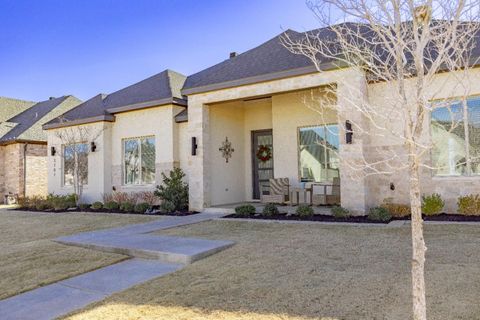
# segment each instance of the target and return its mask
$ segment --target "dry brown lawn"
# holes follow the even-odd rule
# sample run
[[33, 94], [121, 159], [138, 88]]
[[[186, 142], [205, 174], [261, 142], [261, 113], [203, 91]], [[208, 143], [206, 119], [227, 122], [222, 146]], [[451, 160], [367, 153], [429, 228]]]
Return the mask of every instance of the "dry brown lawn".
[[[163, 278], [159, 278], [117, 294], [70, 317], [69, 320], [92, 319], [125, 319], [222, 320], [226, 319], [257, 320], [286, 319], [290, 320], [331, 319], [411, 319], [410, 302], [410, 252], [409, 227], [395, 228], [271, 224], [221, 221], [212, 221], [163, 231], [162, 234], [233, 240], [237, 242], [234, 247], [188, 266], [184, 269]], [[454, 225], [428, 225], [426, 229], [427, 253], [427, 279], [429, 319], [480, 319], [480, 226]]]
[[150, 221], [152, 217], [128, 215], [83, 214], [79, 213], [57, 214], [43, 214], [14, 211], [8, 211], [0, 210], [0, 299], [47, 284], [117, 262], [127, 258], [122, 255], [105, 253], [97, 251], [62, 245], [50, 240], [54, 238], [75, 233], [124, 225], [132, 223], [138, 223]]

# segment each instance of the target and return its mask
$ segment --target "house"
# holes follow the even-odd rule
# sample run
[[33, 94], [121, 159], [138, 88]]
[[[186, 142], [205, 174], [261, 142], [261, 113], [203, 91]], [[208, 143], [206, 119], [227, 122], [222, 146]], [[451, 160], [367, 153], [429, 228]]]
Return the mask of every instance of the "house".
[[8, 195], [12, 197], [22, 196], [47, 195], [47, 134], [42, 129], [42, 125], [72, 108], [80, 102], [77, 98], [70, 96], [64, 96], [59, 98], [53, 98], [39, 103], [14, 99], [0, 97], [0, 203], [3, 203]]
[[[340, 176], [341, 205], [359, 214], [389, 198], [398, 203], [408, 203], [409, 195], [408, 180], [403, 172], [358, 177], [342, 159], [357, 160], [375, 160], [379, 149], [402, 149], [402, 142], [392, 137], [370, 135], [366, 137], [355, 131], [351, 143], [347, 143], [344, 123], [348, 120], [362, 121], [362, 115], [353, 107], [366, 102], [377, 107], [380, 113], [389, 102], [392, 83], [368, 82], [362, 69], [325, 64], [323, 73], [318, 73], [308, 58], [292, 53], [283, 46], [280, 35], [240, 55], [232, 54], [225, 61], [186, 77], [170, 70], [164, 71], [150, 78], [108, 95], [97, 95], [63, 115], [67, 121], [56, 119], [43, 126], [48, 132], [48, 145], [59, 150], [65, 149], [54, 133], [73, 127], [84, 126], [101, 133], [95, 143], [96, 151], [88, 154], [88, 175], [84, 192], [86, 202], [101, 200], [101, 195], [116, 190], [126, 191], [151, 190], [160, 182], [160, 173], [178, 166], [187, 172], [190, 191], [190, 210], [201, 210], [213, 206], [257, 200], [269, 178], [288, 177], [292, 186], [299, 186], [306, 182], [330, 181]], [[455, 132], [448, 132], [437, 126], [426, 139], [442, 140], [443, 145], [432, 153], [432, 159], [446, 169], [422, 172], [422, 188], [425, 193], [438, 192], [446, 201], [446, 211], [456, 211], [456, 200], [459, 195], [478, 192], [480, 185], [476, 165], [469, 172], [457, 167], [458, 160], [465, 157], [468, 149], [472, 152], [480, 151], [480, 140], [470, 139], [470, 148], [466, 148], [465, 137]], [[68, 176], [71, 168], [62, 158], [62, 151], [55, 155], [49, 154], [49, 192], [62, 193], [73, 192]], [[428, 100], [443, 99], [460, 96], [463, 89], [455, 85], [455, 74], [441, 73], [435, 80]], [[480, 69], [474, 69], [471, 76], [469, 108], [473, 118], [477, 117], [480, 91]], [[424, 125], [441, 121], [446, 109], [438, 108]], [[335, 153], [319, 147], [318, 140], [326, 142]], [[325, 108], [322, 102], [334, 100], [336, 108]], [[287, 30], [291, 38], [301, 37], [303, 33]], [[334, 98], [324, 87], [333, 85], [336, 89]], [[267, 158], [261, 158], [257, 154], [261, 147], [266, 150]], [[393, 118], [385, 122], [393, 126], [397, 125], [397, 119]], [[414, 87], [414, 78], [409, 89]]]

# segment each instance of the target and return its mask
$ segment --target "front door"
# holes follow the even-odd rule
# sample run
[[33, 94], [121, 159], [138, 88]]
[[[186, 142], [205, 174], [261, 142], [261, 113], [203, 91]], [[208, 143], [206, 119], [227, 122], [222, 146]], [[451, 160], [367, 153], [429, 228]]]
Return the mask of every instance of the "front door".
[[269, 181], [269, 179], [274, 177], [273, 150], [273, 140], [272, 129], [252, 131], [252, 171], [253, 193], [253, 199], [260, 199], [261, 192], [267, 192], [267, 188]]

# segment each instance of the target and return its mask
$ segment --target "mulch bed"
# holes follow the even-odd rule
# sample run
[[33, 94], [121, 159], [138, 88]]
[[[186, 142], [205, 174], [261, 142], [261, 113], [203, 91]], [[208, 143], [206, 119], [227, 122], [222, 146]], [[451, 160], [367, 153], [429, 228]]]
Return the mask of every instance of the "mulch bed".
[[[352, 223], [366, 223], [387, 224], [392, 221], [399, 220], [404, 220], [402, 221], [410, 220], [410, 217], [398, 218], [394, 218], [391, 220], [386, 222], [370, 220], [365, 216], [354, 216], [346, 218], [336, 218], [330, 215], [325, 215], [317, 214], [311, 217], [301, 217], [294, 215], [278, 214], [280, 215], [268, 216], [258, 215], [247, 217], [235, 214], [231, 214], [224, 217], [225, 218], [237, 218], [259, 220], [275, 220], [298, 221], [312, 221], [329, 222]], [[468, 216], [456, 214], [446, 214], [444, 213], [436, 216], [423, 216], [424, 221], [466, 222], [480, 222], [480, 216]]]
[[110, 210], [104, 209], [98, 210], [90, 209], [84, 209], [82, 210], [78, 208], [74, 208], [66, 210], [54, 211], [56, 210], [38, 210], [30, 208], [16, 208], [12, 210], [23, 211], [35, 212], [44, 213], [58, 213], [73, 212], [94, 213], [98, 213], [121, 214], [134, 214], [138, 215], [161, 216], [187, 216], [196, 214], [201, 213], [196, 211], [192, 212], [193, 211], [179, 211], [167, 213], [159, 213], [161, 212], [148, 213], [128, 212], [117, 210]]
[[281, 214], [272, 216], [254, 215], [256, 216], [247, 217], [240, 215], [235, 214], [231, 214], [224, 217], [225, 218], [239, 218], [259, 220], [276, 220], [299, 221], [310, 221], [333, 222], [356, 223], [372, 223], [385, 224], [389, 222], [376, 221], [368, 220], [367, 216], [353, 216], [351, 217], [338, 219], [330, 215], [323, 215], [317, 214], [310, 217], [300, 217], [295, 215], [291, 215]]

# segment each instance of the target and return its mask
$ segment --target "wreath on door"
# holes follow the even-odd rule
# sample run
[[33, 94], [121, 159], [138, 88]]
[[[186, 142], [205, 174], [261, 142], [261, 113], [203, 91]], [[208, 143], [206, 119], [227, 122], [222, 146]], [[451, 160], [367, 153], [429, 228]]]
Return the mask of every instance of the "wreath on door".
[[257, 151], [256, 156], [260, 161], [265, 162], [266, 162], [271, 159], [272, 155], [272, 153], [271, 148], [265, 145], [260, 145]]

